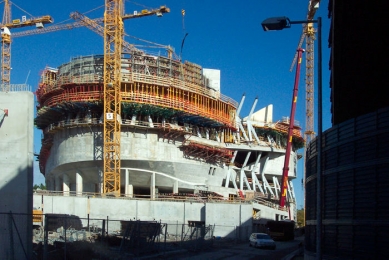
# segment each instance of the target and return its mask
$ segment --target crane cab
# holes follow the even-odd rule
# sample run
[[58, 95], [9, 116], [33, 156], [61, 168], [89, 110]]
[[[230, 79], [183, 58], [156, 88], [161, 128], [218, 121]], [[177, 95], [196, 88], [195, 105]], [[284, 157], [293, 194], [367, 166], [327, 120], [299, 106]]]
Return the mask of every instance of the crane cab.
[[2, 27], [1, 30], [1, 34], [3, 38], [3, 35], [7, 35], [10, 36], [11, 35], [10, 30], [6, 27]]

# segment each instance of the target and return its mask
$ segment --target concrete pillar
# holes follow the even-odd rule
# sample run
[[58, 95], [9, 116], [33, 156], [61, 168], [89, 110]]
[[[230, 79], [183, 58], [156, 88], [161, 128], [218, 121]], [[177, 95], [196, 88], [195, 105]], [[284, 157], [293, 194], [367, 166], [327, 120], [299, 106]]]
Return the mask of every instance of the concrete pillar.
[[69, 196], [70, 186], [69, 178], [67, 174], [63, 174], [63, 195], [65, 196]]
[[154, 127], [152, 119], [150, 115], [148, 117], [149, 127]]
[[129, 184], [125, 186], [127, 187], [126, 188], [127, 192], [125, 196], [128, 197], [132, 198], [134, 194], [133, 193], [133, 185]]
[[55, 180], [55, 191], [61, 191], [61, 181], [58, 175], [57, 177], [56, 175]]
[[153, 172], [150, 178], [151, 178], [150, 185], [150, 199], [154, 200], [155, 198], [155, 172]]
[[53, 179], [54, 178], [49, 177], [51, 178], [46, 178], [46, 189], [49, 190], [54, 190]]
[[76, 194], [77, 196], [81, 196], [83, 191], [83, 179], [80, 173], [76, 172]]
[[178, 193], [178, 181], [176, 180], [173, 185], [173, 193]]
[[125, 184], [124, 182], [125, 190], [125, 196], [127, 196], [128, 192], [128, 187], [127, 187], [129, 183], [129, 170], [127, 169], [125, 169]]
[[129, 176], [130, 178], [129, 174], [130, 174], [128, 169], [125, 169], [125, 196], [127, 197], [131, 197], [132, 199], [133, 195], [133, 185], [129, 184], [130, 183]]
[[104, 185], [103, 180], [104, 182], [103, 173], [103, 172], [100, 168], [98, 171], [99, 177], [99, 181], [98, 185], [99, 189], [99, 193], [101, 194], [103, 193]]

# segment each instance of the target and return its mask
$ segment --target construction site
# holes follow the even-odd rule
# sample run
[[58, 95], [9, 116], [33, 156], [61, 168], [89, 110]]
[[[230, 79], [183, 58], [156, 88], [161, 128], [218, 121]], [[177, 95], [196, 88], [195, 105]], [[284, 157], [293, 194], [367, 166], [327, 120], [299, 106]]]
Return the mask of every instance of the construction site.
[[[0, 97], [0, 135], [3, 141], [0, 149], [7, 149], [12, 139], [27, 145], [27, 153], [22, 145], [18, 150], [10, 149], [9, 157], [2, 158], [1, 165], [8, 165], [2, 179], [1, 196], [5, 196], [0, 224], [12, 219], [34, 224], [20, 226], [17, 232], [21, 238], [17, 242], [14, 224], [4, 224], [6, 232], [0, 236], [0, 244], [13, 234], [11, 249], [0, 250], [3, 255], [23, 256], [32, 249], [31, 240], [45, 248], [46, 258], [51, 259], [49, 246], [62, 246], [77, 241], [109, 241], [115, 243], [121, 253], [139, 256], [152, 251], [157, 252], [168, 242], [197, 250], [209, 246], [216, 239], [246, 240], [253, 231], [266, 231], [267, 220], [292, 221], [296, 220], [296, 199], [292, 181], [297, 177], [297, 162], [302, 156], [296, 152], [306, 144], [298, 122], [293, 115], [273, 121], [273, 105], [257, 110], [258, 97], [254, 100], [248, 115], [240, 116], [246, 97], [244, 93], [239, 102], [221, 93], [221, 70], [203, 67], [190, 61], [185, 61], [168, 45], [164, 54], [151, 54], [123, 40], [123, 20], [153, 15], [160, 16], [171, 11], [167, 6], [124, 14], [122, 0], [106, 0], [104, 18], [92, 19], [76, 11], [70, 15], [76, 22], [69, 25], [50, 25], [39, 30], [54, 31], [70, 26], [77, 27], [84, 26], [105, 37], [101, 55], [76, 56], [56, 67], [45, 66], [41, 71], [39, 84], [35, 92], [36, 112], [33, 116], [34, 98], [29, 86], [10, 84], [11, 29], [34, 25], [45, 25], [54, 22], [49, 15], [31, 20], [2, 22], [2, 79]], [[39, 170], [45, 177], [47, 191], [32, 191], [33, 125], [42, 132], [40, 152], [35, 155], [39, 163]], [[14, 191], [15, 183], [25, 183], [25, 192]], [[15, 196], [20, 197], [20, 207], [12, 206]], [[14, 118], [15, 111], [31, 111]], [[29, 131], [21, 133], [14, 130], [16, 126]], [[5, 12], [10, 8], [11, 2], [5, 1]], [[11, 100], [23, 100], [22, 105]], [[15, 35], [30, 33], [26, 30]], [[23, 250], [15, 249], [24, 244]], [[311, 130], [304, 134], [312, 135]]]

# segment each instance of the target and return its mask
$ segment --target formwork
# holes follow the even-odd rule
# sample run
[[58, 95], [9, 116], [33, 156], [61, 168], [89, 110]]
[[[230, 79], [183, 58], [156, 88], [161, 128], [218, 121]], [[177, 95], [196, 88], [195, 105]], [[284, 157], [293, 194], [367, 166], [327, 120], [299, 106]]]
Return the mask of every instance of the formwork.
[[[227, 167], [241, 168], [246, 163], [254, 163], [258, 154], [263, 154], [262, 164], [267, 163], [266, 156], [270, 157], [270, 165], [275, 157], [280, 159], [285, 148], [289, 123], [287, 118], [270, 125], [264, 124], [254, 129], [257, 140], [243, 140], [245, 134], [238, 130], [237, 102], [221, 93], [217, 87], [220, 83], [220, 73], [204, 73], [201, 66], [193, 63], [144, 53], [133, 53], [129, 55], [123, 55], [121, 61], [121, 84], [120, 88], [121, 110], [119, 117], [121, 128], [121, 178], [129, 174], [134, 188], [144, 190], [150, 187], [147, 175], [138, 173], [134, 168], [144, 171], [157, 171], [162, 173], [156, 177], [156, 185], [161, 193], [172, 191], [178, 185], [172, 180], [162, 180], [161, 175], [165, 174], [180, 180], [190, 181], [190, 185], [180, 183], [182, 192], [193, 191], [196, 185], [211, 185], [217, 187], [225, 186], [224, 196], [228, 197], [228, 193], [237, 194], [237, 187], [229, 180], [223, 182], [227, 173]], [[104, 92], [102, 79], [103, 71], [103, 55], [92, 55], [73, 58], [57, 68], [46, 67], [41, 73], [41, 81], [36, 92], [38, 103], [35, 125], [43, 131], [42, 145], [39, 157], [40, 170], [46, 177], [49, 190], [76, 190], [77, 180], [84, 180], [83, 191], [101, 193], [101, 186], [102, 138]], [[227, 144], [250, 146], [251, 144], [279, 149], [273, 154], [265, 153], [252, 153], [244, 149], [234, 158], [234, 150]], [[297, 125], [293, 131], [293, 146], [295, 151], [305, 145], [300, 132], [301, 128]], [[121, 183], [121, 194], [128, 193], [127, 184]], [[290, 166], [291, 176], [295, 176], [295, 159]], [[264, 181], [273, 182], [274, 177], [269, 175]], [[242, 186], [255, 185], [247, 180]], [[195, 168], [197, 174], [187, 174]], [[274, 190], [278, 187], [275, 183]], [[273, 168], [267, 167], [269, 171]]]

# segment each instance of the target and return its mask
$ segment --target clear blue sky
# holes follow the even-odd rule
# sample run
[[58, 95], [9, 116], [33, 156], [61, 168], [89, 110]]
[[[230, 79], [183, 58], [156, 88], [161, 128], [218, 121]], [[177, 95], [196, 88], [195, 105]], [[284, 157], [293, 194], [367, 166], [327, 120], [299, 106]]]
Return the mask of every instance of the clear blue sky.
[[[125, 20], [125, 32], [130, 35], [160, 44], [173, 46], [179, 55], [182, 39], [188, 33], [182, 53], [182, 58], [200, 65], [205, 68], [221, 69], [221, 92], [237, 101], [246, 93], [246, 100], [241, 116], [247, 116], [256, 95], [259, 99], [256, 108], [259, 109], [270, 104], [274, 105], [274, 121], [284, 116], [289, 116], [295, 72], [289, 71], [302, 30], [302, 26], [297, 24], [282, 31], [266, 32], [262, 31], [261, 22], [266, 18], [276, 16], [286, 16], [293, 20], [305, 20], [307, 13], [308, 0], [259, 0], [244, 1], [228, 0], [223, 1], [213, 0], [138, 0], [137, 2], [125, 1], [125, 13], [131, 13], [135, 10], [150, 9], [165, 5], [172, 10], [161, 18], [155, 16]], [[38, 85], [40, 71], [47, 66], [56, 67], [69, 61], [72, 57], [103, 53], [103, 38], [85, 27], [42, 34], [15, 38], [12, 44], [12, 61], [11, 83], [15, 84], [27, 82], [35, 91]], [[74, 21], [68, 15], [75, 10], [85, 14], [91, 18], [103, 17], [103, 0], [64, 1], [34, 0], [29, 1], [13, 0], [12, 19], [20, 18], [24, 15], [30, 16], [21, 10], [17, 6], [34, 16], [52, 15], [55, 24], [70, 23]], [[323, 130], [331, 128], [329, 92], [329, 74], [328, 65], [329, 59], [328, 38], [329, 33], [328, 0], [324, 0], [315, 17], [321, 16], [323, 20], [322, 36], [323, 54]], [[305, 123], [305, 67], [303, 63], [301, 71], [296, 117], [303, 127]], [[299, 209], [303, 204], [303, 191], [301, 182], [303, 173], [302, 159], [298, 165], [298, 176], [294, 183]], [[34, 150], [38, 154], [40, 147], [41, 131], [35, 130]], [[39, 173], [38, 167], [34, 167], [34, 184], [44, 182], [43, 175]], [[131, 37], [125, 37], [129, 43], [145, 45]], [[36, 28], [14, 29], [11, 33], [29, 30]], [[183, 22], [181, 9], [187, 10]], [[163, 51], [163, 49], [152, 49], [152, 51]], [[318, 80], [315, 76], [315, 87]]]

